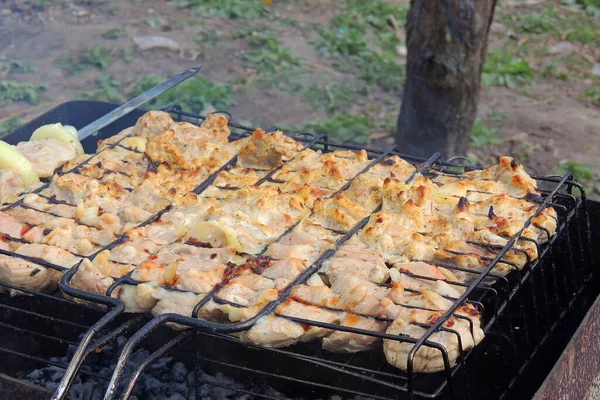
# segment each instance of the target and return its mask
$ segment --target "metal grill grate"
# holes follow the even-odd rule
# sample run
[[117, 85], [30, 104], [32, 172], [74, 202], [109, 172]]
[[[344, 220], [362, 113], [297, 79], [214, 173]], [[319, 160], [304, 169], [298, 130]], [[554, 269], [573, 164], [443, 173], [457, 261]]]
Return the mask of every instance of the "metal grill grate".
[[[551, 205], [559, 214], [557, 232], [546, 245], [537, 245], [539, 257], [521, 270], [502, 258], [510, 251], [526, 253], [513, 247], [517, 240], [530, 240], [521, 236], [532, 220], [501, 249], [495, 247], [496, 257], [488, 259], [488, 265], [484, 272], [445, 266], [474, 276], [461, 298], [451, 298], [453, 306], [431, 326], [421, 339], [402, 337], [283, 315], [278, 316], [308, 325], [415, 343], [406, 373], [389, 366], [381, 354], [369, 352], [351, 355], [339, 355], [320, 350], [313, 344], [296, 345], [288, 349], [265, 349], [222, 334], [245, 330], [252, 326], [257, 319], [272, 312], [289, 297], [292, 285], [304, 281], [319, 269], [323, 262], [334, 255], [339, 247], [367, 223], [368, 216], [338, 239], [335, 248], [326, 251], [279, 295], [278, 300], [267, 305], [254, 318], [239, 323], [221, 324], [195, 318], [202, 305], [215, 297], [219, 287], [210, 292], [195, 308], [192, 318], [174, 314], [164, 314], [154, 318], [135, 333], [124, 346], [105, 398], [113, 398], [131, 353], [143, 339], [163, 324], [172, 323], [193, 327], [198, 359], [222, 365], [229, 369], [255, 374], [290, 384], [371, 396], [376, 392], [382, 398], [395, 398], [403, 395], [431, 398], [447, 393], [476, 398], [478, 393], [491, 393], [489, 387], [479, 389], [473, 377], [489, 371], [493, 382], [499, 382], [495, 394], [505, 393], [506, 385], [514, 385], [517, 374], [507, 371], [513, 368], [523, 369], [573, 307], [575, 299], [585, 288], [593, 273], [589, 224], [583, 188], [567, 177], [536, 177], [542, 192], [536, 214]], [[107, 326], [124, 311], [123, 303], [109, 296], [120, 285], [138, 285], [129, 274], [115, 281], [104, 297], [72, 288], [69, 283], [79, 267], [68, 269], [36, 259], [0, 250], [0, 254], [15, 256], [64, 273], [60, 283], [61, 290], [67, 295], [107, 306], [109, 311], [87, 330], [55, 396], [59, 398], [66, 394], [83, 360], [103, 339], [93, 340], [99, 331]], [[471, 351], [461, 351], [455, 366], [451, 367], [444, 347], [428, 340], [435, 331], [444, 330], [460, 337], [457, 331], [441, 326], [450, 317], [466, 319], [473, 334], [472, 321], [454, 312], [463, 302], [469, 302], [483, 312], [486, 339]], [[398, 153], [396, 147], [385, 150], [369, 150], [370, 164], [333, 195], [349, 188], [351, 181], [389, 155], [397, 155], [418, 166], [417, 172], [426, 176], [443, 175], [461, 177], [461, 172], [454, 172], [457, 164], [440, 162], [438, 153], [426, 160]], [[442, 352], [446, 369], [441, 373], [420, 375], [412, 372], [412, 359], [420, 346], [434, 347]], [[185, 332], [176, 335], [142, 364], [126, 383], [123, 397], [127, 397], [145, 368], [186, 339], [191, 333]], [[326, 138], [300, 132], [292, 137], [305, 144], [305, 148], [320, 149], [326, 152], [338, 149], [358, 150], [359, 146], [330, 144]], [[496, 360], [504, 368], [479, 368], [486, 358], [494, 360], [495, 347], [503, 341], [515, 351], [515, 362]], [[193, 192], [200, 193], [213, 183], [218, 173], [235, 163], [235, 156], [199, 184]], [[181, 111], [177, 105], [167, 109], [177, 119], [197, 123], [205, 117]], [[253, 129], [231, 123], [233, 139], [249, 136]], [[505, 277], [494, 274], [492, 270], [500, 262], [515, 268], [514, 272]], [[91, 257], [126, 240], [126, 236], [119, 236], [110, 244], [97, 250]], [[248, 357], [227, 357], [223, 347], [229, 347], [238, 352], [246, 352]], [[167, 211], [168, 207], [141, 224], [151, 223]], [[272, 179], [274, 171], [255, 183], [259, 185]], [[582, 191], [582, 197], [572, 196], [573, 187]], [[78, 173], [81, 166], [91, 161], [92, 157], [69, 172]], [[24, 206], [20, 200], [4, 209]], [[1, 287], [26, 291], [0, 282]], [[256, 362], [266, 356], [273, 363]], [[314, 370], [324, 371], [323, 377], [317, 377]], [[471, 243], [484, 248], [492, 248], [486, 244]], [[48, 187], [49, 182], [35, 192], [37, 193]], [[424, 276], [411, 275], [419, 279], [432, 279]], [[458, 166], [461, 171], [474, 168]], [[122, 146], [119, 141], [108, 147]], [[282, 368], [287, 363], [294, 367]]]

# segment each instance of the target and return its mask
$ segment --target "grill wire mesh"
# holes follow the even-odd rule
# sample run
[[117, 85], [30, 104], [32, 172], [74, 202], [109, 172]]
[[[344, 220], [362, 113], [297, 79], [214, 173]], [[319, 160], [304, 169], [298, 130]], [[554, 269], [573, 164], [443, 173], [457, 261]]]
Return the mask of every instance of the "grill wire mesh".
[[[287, 386], [298, 385], [303, 388], [326, 389], [349, 395], [364, 395], [374, 398], [416, 397], [431, 398], [446, 396], [461, 398], [481, 398], [482, 394], [501, 396], [535, 355], [572, 308], [594, 273], [592, 258], [589, 221], [583, 188], [568, 176], [562, 177], [535, 177], [542, 193], [535, 217], [546, 207], [553, 207], [558, 213], [557, 231], [548, 243], [539, 246], [535, 241], [539, 256], [521, 270], [502, 258], [508, 251], [523, 251], [512, 247], [519, 240], [532, 240], [520, 235], [531, 224], [533, 216], [503, 249], [495, 248], [497, 254], [483, 271], [461, 270], [476, 277], [471, 284], [463, 284], [466, 292], [459, 298], [453, 299], [453, 306], [431, 326], [426, 326], [427, 333], [419, 340], [283, 315], [278, 316], [306, 325], [416, 343], [406, 372], [391, 367], [380, 353], [333, 354], [322, 350], [314, 343], [298, 344], [286, 349], [268, 349], [247, 343], [225, 334], [249, 329], [259, 318], [272, 312], [289, 297], [292, 284], [304, 282], [356, 232], [366, 225], [368, 216], [338, 239], [335, 248], [325, 252], [279, 295], [278, 300], [267, 305], [254, 318], [238, 323], [221, 324], [195, 318], [200, 307], [210, 300], [225, 301], [215, 298], [218, 288], [210, 292], [195, 308], [192, 317], [164, 313], [140, 327], [141, 318], [129, 320], [97, 338], [100, 331], [117, 321], [124, 310], [124, 304], [110, 295], [120, 285], [137, 285], [129, 274], [115, 280], [105, 296], [88, 293], [72, 287], [70, 283], [79, 266], [69, 269], [34, 258], [0, 249], [0, 254], [21, 258], [63, 274], [58, 287], [67, 295], [105, 306], [106, 312], [86, 330], [70, 365], [64, 366], [66, 373], [55, 395], [58, 399], [67, 393], [86, 356], [126, 330], [134, 332], [121, 351], [117, 365], [108, 387], [106, 398], [128, 397], [140, 376], [152, 363], [189, 338], [191, 332], [176, 333], [130, 376], [122, 383], [123, 374], [132, 352], [149, 335], [162, 325], [173, 323], [192, 327], [197, 359], [242, 374], [251, 374], [280, 382]], [[450, 317], [466, 319], [474, 330], [470, 320], [454, 312], [466, 301], [483, 313], [482, 326], [487, 338], [472, 350], [462, 351], [455, 365], [451, 367], [445, 347], [429, 340], [434, 332], [444, 330], [459, 336], [457, 332], [442, 325]], [[426, 160], [399, 153], [396, 146], [385, 150], [367, 150], [372, 161], [360, 174], [365, 172], [386, 156], [398, 155], [418, 168], [409, 181], [418, 173], [428, 176], [447, 174], [459, 177], [461, 173], [474, 167], [441, 162], [437, 153]], [[439, 349], [443, 355], [445, 367], [443, 372], [432, 374], [412, 373], [412, 357], [421, 346], [429, 346]], [[359, 150], [361, 146], [330, 144], [325, 137], [299, 133], [291, 136], [309, 148], [327, 152], [339, 149]], [[198, 123], [205, 117], [183, 111], [176, 105], [167, 109], [175, 119]], [[197, 186], [194, 192], [200, 193], [213, 183], [218, 173], [235, 164], [237, 157], [233, 158]], [[231, 123], [232, 140], [248, 136], [253, 132], [251, 128]], [[58, 302], [65, 300], [0, 282], [1, 287], [28, 293]], [[508, 264], [516, 270], [505, 277], [494, 274], [491, 270], [499, 263]], [[96, 250], [89, 258], [123, 243], [127, 238], [120, 235], [110, 244]], [[168, 206], [142, 224], [152, 223], [168, 210]], [[478, 381], [497, 382], [494, 387], [478, 387]], [[82, 164], [62, 174], [80, 172], [81, 165], [93, 161], [91, 157]], [[4, 208], [26, 207], [21, 200]], [[274, 171], [256, 183], [261, 185], [272, 177]], [[575, 187], [582, 192], [580, 198], [571, 194]], [[48, 182], [34, 192], [39, 194], [49, 186]], [[472, 379], [486, 372], [490, 379]], [[123, 147], [120, 142], [112, 143], [108, 148]], [[342, 192], [350, 185], [350, 181], [335, 193]], [[203, 383], [200, 374], [196, 374], [199, 385]], [[46, 197], [47, 202], [57, 202], [52, 197]], [[10, 349], [2, 347], [0, 351], [10, 353]], [[116, 387], [125, 388], [119, 395]], [[484, 248], [490, 245], [473, 243]], [[432, 279], [424, 276], [415, 276], [420, 279]]]

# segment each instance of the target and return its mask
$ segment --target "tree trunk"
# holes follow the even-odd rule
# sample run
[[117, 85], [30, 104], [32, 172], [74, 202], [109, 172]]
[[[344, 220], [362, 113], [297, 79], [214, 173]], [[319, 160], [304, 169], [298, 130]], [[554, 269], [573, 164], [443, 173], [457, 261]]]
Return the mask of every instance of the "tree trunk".
[[481, 76], [487, 47], [487, 39], [497, 0], [412, 0], [407, 18], [407, 76], [401, 108], [398, 119], [396, 143], [400, 146], [400, 152], [428, 157], [437, 150], [447, 157], [465, 154], [469, 147], [471, 129], [476, 115], [480, 89]]

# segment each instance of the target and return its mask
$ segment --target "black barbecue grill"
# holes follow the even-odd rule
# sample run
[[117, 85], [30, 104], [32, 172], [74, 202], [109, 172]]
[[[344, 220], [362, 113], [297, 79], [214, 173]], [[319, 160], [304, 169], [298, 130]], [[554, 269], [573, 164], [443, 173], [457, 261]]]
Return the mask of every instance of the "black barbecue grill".
[[[248, 329], [261, 317], [272, 312], [289, 297], [291, 285], [253, 318], [239, 323], [215, 323], [196, 318], [200, 308], [210, 300], [221, 302], [215, 289], [197, 304], [191, 317], [166, 313], [157, 317], [124, 314], [124, 304], [109, 295], [120, 285], [138, 285], [129, 274], [115, 281], [104, 296], [81, 291], [69, 285], [79, 266], [68, 269], [2, 250], [0, 254], [20, 257], [63, 273], [59, 288], [66, 296], [37, 293], [0, 282], [0, 287], [25, 292], [31, 296], [0, 295], [0, 352], [4, 361], [0, 369], [0, 393], [16, 390], [16, 398], [39, 395], [49, 399], [52, 393], [24, 383], [23, 378], [33, 370], [54, 365], [63, 376], [53, 398], [62, 398], [84, 377], [105, 383], [105, 399], [127, 398], [133, 393], [135, 385], [155, 362], [170, 353], [194, 370], [197, 399], [203, 386], [218, 386], [247, 395], [269, 398], [326, 398], [333, 394], [345, 397], [362, 396], [379, 399], [398, 398], [487, 398], [530, 397], [541, 383], [598, 293], [598, 276], [593, 259], [594, 227], [600, 209], [597, 203], [587, 201], [583, 187], [568, 176], [535, 177], [543, 195], [527, 199], [539, 203], [536, 216], [546, 207], [552, 206], [558, 214], [557, 232], [545, 245], [537, 245], [539, 257], [520, 270], [502, 258], [510, 251], [528, 254], [513, 247], [517, 240], [531, 240], [520, 236], [531, 220], [491, 259], [484, 271], [459, 269], [473, 276], [472, 282], [444, 315], [431, 325], [423, 325], [428, 331], [420, 340], [280, 315], [301, 324], [415, 343], [405, 372], [390, 366], [380, 350], [349, 354], [336, 354], [321, 350], [319, 343], [303, 343], [280, 349], [269, 349], [243, 342], [230, 334]], [[443, 330], [460, 337], [456, 331], [442, 325], [450, 317], [471, 321], [453, 312], [466, 301], [474, 305], [483, 315], [484, 340], [472, 350], [462, 351], [455, 365], [451, 367], [445, 348], [428, 340], [434, 332]], [[32, 132], [41, 125], [58, 122], [81, 127], [114, 108], [111, 104], [96, 102], [70, 102], [57, 107], [18, 130], [5, 139], [11, 143], [27, 140]], [[396, 154], [415, 165], [422, 175], [450, 174], [459, 177], [465, 170], [477, 169], [460, 158], [442, 162], [438, 153], [426, 159], [401, 154], [396, 147], [383, 150], [371, 149], [367, 151], [372, 161], [363, 172], [387, 156]], [[415, 353], [423, 345], [442, 351], [445, 367], [443, 373], [414, 374], [412, 366]], [[107, 138], [134, 124], [143, 111], [137, 110], [82, 142], [87, 152], [95, 152], [97, 140]], [[340, 149], [358, 150], [362, 147], [330, 143], [325, 136], [297, 133], [292, 136], [307, 147], [325, 152]], [[367, 223], [367, 217], [338, 240], [336, 248], [325, 251], [317, 261], [300, 275], [294, 283], [303, 282], [320, 268], [322, 262], [333, 255], [342, 244]], [[98, 353], [111, 356], [117, 361], [113, 370], [96, 373], [89, 365]], [[198, 124], [205, 117], [184, 111], [175, 105], [166, 109], [174, 118]], [[217, 173], [235, 164], [235, 157], [198, 186], [194, 192], [200, 193], [213, 183]], [[250, 135], [254, 129], [229, 122], [233, 139]], [[515, 270], [505, 277], [494, 274], [491, 270], [499, 263], [504, 263]], [[141, 362], [133, 363], [130, 358], [141, 347], [153, 352]], [[252, 382], [241, 386], [231, 381], [207, 378], [221, 372], [237, 382]], [[193, 329], [176, 331], [164, 326], [173, 322]], [[127, 238], [120, 237], [107, 247], [112, 248]], [[143, 223], [156, 221], [168, 208]], [[277, 389], [266, 393], [261, 385]], [[272, 173], [256, 184], [271, 180]], [[78, 305], [71, 297], [88, 303]], [[121, 146], [118, 141], [109, 147]]]

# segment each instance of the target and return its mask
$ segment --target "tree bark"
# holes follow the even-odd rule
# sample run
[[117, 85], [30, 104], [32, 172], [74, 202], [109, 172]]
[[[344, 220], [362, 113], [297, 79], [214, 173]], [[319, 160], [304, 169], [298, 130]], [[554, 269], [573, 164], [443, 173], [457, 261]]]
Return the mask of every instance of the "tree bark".
[[400, 113], [398, 118], [396, 142], [403, 153], [427, 156], [438, 150], [446, 157], [465, 155], [469, 147], [471, 130], [477, 111], [482, 71], [487, 47], [487, 39], [497, 0], [412, 0], [407, 18], [407, 76]]

